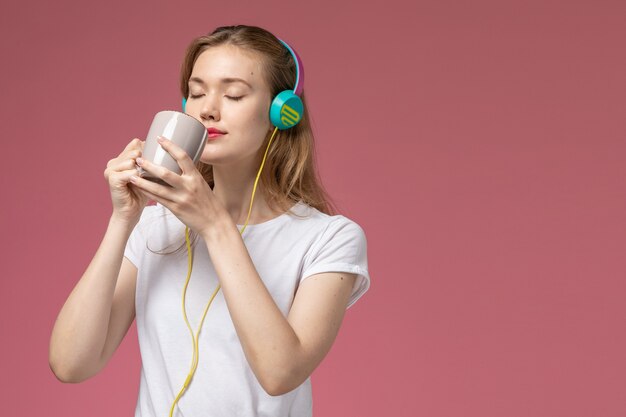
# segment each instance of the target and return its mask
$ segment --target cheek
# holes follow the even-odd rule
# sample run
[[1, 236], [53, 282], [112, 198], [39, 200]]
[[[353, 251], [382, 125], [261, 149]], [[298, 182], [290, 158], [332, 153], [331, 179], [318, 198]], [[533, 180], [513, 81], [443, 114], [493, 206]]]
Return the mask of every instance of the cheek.
[[255, 132], [253, 141], [260, 146], [266, 138], [268, 134], [273, 127], [270, 122], [269, 115], [264, 112], [258, 112], [254, 118], [253, 125], [250, 130]]
[[261, 108], [257, 110], [256, 114], [255, 115], [256, 122], [260, 127], [269, 128], [270, 123], [269, 116], [269, 106], [261, 106]]
[[271, 125], [269, 117], [269, 106], [256, 106], [250, 109], [246, 112], [247, 116], [245, 120], [245, 129], [250, 132], [255, 131], [259, 132], [263, 135], [270, 129]]
[[182, 108], [181, 111], [197, 120], [201, 123], [203, 123], [202, 117], [200, 116], [200, 112], [197, 105], [195, 103], [191, 105], [188, 101], [183, 112]]

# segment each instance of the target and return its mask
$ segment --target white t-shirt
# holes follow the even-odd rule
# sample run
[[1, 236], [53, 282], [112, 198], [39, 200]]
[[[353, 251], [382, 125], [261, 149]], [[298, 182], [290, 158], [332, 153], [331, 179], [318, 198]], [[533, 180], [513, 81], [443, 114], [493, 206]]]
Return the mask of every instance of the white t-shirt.
[[[125, 255], [138, 269], [136, 292], [136, 320], [142, 363], [139, 392], [135, 417], [161, 417], [169, 415], [171, 405], [189, 373], [193, 352], [191, 336], [182, 316], [182, 293], [188, 270], [186, 248], [175, 254], [159, 255], [147, 250], [172, 252], [184, 242], [185, 226], [164, 205], [146, 206], [126, 246]], [[242, 237], [259, 275], [283, 314], [287, 317], [300, 281], [314, 274], [333, 271], [358, 274], [348, 306], [354, 304], [368, 288], [370, 280], [367, 268], [366, 243], [364, 232], [356, 223], [341, 215], [329, 216], [299, 202], [291, 210], [301, 218], [286, 213], [261, 224], [248, 225]], [[191, 384], [178, 403], [174, 416], [197, 417], [238, 416], [305, 417], [313, 415], [310, 378], [289, 393], [274, 397], [267, 394], [258, 382], [245, 357], [221, 291], [215, 298], [206, 316], [199, 336], [199, 363]], [[195, 333], [208, 300], [219, 283], [203, 239], [198, 238], [195, 245], [192, 272], [186, 295], [186, 307], [188, 319]]]

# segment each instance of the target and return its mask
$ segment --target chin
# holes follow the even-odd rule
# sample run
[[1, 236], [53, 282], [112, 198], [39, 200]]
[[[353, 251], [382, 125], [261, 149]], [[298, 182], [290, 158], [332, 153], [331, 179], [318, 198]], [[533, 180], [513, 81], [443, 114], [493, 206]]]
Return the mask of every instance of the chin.
[[213, 154], [214, 155], [208, 155], [204, 152], [199, 159], [199, 162], [201, 162], [208, 165], [220, 165], [224, 162], [224, 158], [220, 158], [220, 157]]

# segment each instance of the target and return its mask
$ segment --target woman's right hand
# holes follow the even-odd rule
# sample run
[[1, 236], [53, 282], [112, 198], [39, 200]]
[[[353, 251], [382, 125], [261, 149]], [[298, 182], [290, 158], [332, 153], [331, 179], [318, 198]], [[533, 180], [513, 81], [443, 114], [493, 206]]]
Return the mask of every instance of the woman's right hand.
[[104, 172], [104, 176], [109, 185], [113, 207], [113, 215], [125, 221], [133, 223], [138, 220], [149, 198], [142, 194], [130, 181], [130, 177], [137, 174], [135, 159], [141, 156], [144, 144], [140, 139], [134, 138], [116, 158], [112, 159], [107, 163], [107, 167]]

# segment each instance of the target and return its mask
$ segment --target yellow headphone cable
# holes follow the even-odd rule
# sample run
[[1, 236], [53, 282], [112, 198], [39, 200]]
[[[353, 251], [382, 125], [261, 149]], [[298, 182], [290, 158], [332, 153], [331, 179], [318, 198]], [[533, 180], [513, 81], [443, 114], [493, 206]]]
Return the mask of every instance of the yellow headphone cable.
[[[182, 302], [182, 306], [183, 316], [192, 338], [193, 349], [194, 349], [190, 371], [180, 391], [177, 395], [171, 407], [169, 416], [172, 417], [177, 403], [184, 393], [189, 385], [197, 368], [199, 355], [199, 351], [198, 347], [199, 341], [199, 334], [210, 305], [222, 286], [218, 285], [209, 300], [205, 308], [197, 330], [195, 336], [187, 317], [185, 303], [185, 298], [192, 271], [193, 258], [189, 236], [189, 226], [185, 230], [185, 235], [188, 258], [188, 272], [183, 291]], [[254, 184], [249, 208], [246, 220], [243, 227], [240, 231], [240, 235], [242, 235], [248, 223], [250, 217], [256, 189], [267, 155], [268, 151], [278, 129], [276, 126], [271, 136], [264, 154], [261, 165], [258, 171]]]

